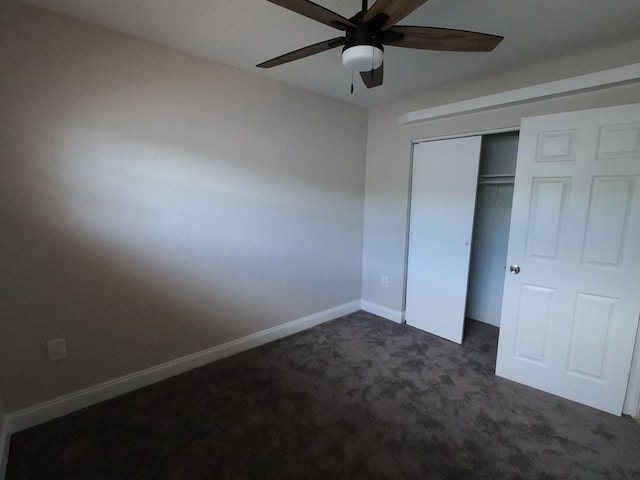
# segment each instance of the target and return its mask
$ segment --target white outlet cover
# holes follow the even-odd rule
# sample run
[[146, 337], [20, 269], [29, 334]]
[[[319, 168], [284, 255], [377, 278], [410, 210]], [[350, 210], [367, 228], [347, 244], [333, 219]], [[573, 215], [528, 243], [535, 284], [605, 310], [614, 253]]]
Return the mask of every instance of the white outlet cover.
[[54, 361], [66, 358], [67, 354], [66, 338], [59, 338], [47, 342], [47, 349], [49, 361]]

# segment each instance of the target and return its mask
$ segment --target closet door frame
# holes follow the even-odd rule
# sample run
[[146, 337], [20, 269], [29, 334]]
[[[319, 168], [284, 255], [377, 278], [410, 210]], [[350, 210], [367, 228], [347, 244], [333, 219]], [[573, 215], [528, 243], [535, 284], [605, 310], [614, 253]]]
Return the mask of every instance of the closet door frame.
[[[632, 360], [630, 376], [624, 406], [623, 413], [640, 419], [640, 327], [637, 333], [635, 344], [635, 352]], [[427, 141], [431, 141], [478, 136], [483, 136], [501, 133], [516, 132], [520, 132], [520, 125], [505, 128], [468, 132], [460, 134], [446, 135], [416, 139], [412, 140], [412, 147], [416, 144]], [[409, 208], [407, 218], [404, 289], [403, 296], [404, 301], [403, 308], [402, 323], [406, 324], [406, 307], [407, 275], [409, 256], [410, 220], [411, 192], [412, 178], [410, 174], [408, 189], [409, 194], [408, 201]], [[410, 172], [413, 172], [413, 157], [410, 166]]]
[[407, 203], [408, 207], [407, 212], [405, 239], [406, 237], [405, 247], [404, 266], [402, 315], [400, 322], [407, 325], [406, 310], [407, 288], [409, 257], [409, 250], [411, 231], [411, 203], [413, 179], [413, 171], [414, 163], [413, 152], [416, 145], [424, 142], [444, 140], [479, 136], [483, 137], [487, 135], [505, 133], [520, 132], [520, 125], [510, 127], [449, 135], [443, 135], [431, 137], [418, 138], [411, 140], [411, 155], [409, 169], [409, 174], [407, 192], [408, 192]]

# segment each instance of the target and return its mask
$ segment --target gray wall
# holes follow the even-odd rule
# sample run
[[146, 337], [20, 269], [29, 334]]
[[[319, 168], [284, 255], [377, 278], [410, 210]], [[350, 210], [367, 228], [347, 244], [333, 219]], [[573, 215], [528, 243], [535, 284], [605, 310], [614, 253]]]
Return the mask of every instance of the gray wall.
[[[362, 246], [367, 110], [183, 54], [110, 31], [3, 1], [0, 5], [0, 225], [0, 296], [0, 379], [7, 411], [13, 411], [361, 298]], [[67, 337], [69, 359], [50, 363], [46, 359], [46, 340]]]
[[[405, 276], [411, 153], [411, 140], [462, 134], [518, 126], [522, 117], [629, 103], [640, 102], [640, 83], [497, 109], [491, 111], [465, 115], [404, 126], [398, 124], [399, 116], [414, 111], [592, 72], [640, 62], [640, 40], [609, 48], [546, 62], [523, 69], [510, 71], [494, 77], [482, 77], [417, 94], [396, 102], [371, 109], [369, 115], [367, 157], [363, 268], [363, 299], [398, 314], [403, 310]], [[389, 287], [383, 287], [380, 280], [382, 275], [389, 276]]]

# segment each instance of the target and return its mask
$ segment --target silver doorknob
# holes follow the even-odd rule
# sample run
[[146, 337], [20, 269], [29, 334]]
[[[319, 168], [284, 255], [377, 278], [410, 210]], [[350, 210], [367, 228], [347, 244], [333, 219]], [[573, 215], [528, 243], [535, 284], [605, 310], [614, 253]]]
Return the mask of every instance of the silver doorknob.
[[509, 268], [510, 272], [513, 274], [518, 274], [520, 271], [520, 267], [517, 265], [511, 265]]

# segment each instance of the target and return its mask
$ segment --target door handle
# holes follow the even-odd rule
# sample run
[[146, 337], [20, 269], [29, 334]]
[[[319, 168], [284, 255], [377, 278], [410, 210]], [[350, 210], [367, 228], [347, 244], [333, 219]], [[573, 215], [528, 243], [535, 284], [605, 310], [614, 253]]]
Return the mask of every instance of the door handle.
[[509, 267], [509, 271], [513, 274], [517, 274], [520, 272], [520, 268], [519, 266], [514, 264]]

